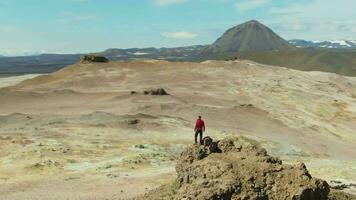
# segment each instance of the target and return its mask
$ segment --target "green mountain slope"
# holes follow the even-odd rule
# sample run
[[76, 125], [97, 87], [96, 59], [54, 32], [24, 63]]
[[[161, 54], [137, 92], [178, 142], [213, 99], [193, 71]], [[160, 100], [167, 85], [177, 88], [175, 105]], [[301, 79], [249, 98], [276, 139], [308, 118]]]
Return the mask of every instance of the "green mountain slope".
[[[319, 49], [309, 49], [302, 48], [298, 49], [258, 52], [243, 53], [237, 54], [236, 57], [250, 60], [265, 64], [285, 67], [299, 70], [308, 71], [319, 71], [330, 72], [344, 75], [349, 76], [356, 76], [356, 50], [325, 49], [317, 48]], [[225, 56], [231, 56], [230, 54]]]

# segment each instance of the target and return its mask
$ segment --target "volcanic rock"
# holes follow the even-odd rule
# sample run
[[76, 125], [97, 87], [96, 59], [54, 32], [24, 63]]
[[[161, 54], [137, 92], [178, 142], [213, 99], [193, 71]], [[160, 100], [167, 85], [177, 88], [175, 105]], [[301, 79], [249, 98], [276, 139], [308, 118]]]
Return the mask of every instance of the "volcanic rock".
[[148, 91], [144, 91], [144, 94], [147, 95], [169, 95], [163, 88], [160, 88], [156, 89]]
[[105, 57], [101, 56], [89, 55], [85, 55], [81, 57], [80, 62], [83, 63], [87, 63], [98, 62], [105, 63], [110, 61]]
[[174, 199], [220, 199], [226, 200], [235, 199], [256, 199], [260, 200], [275, 199], [312, 200], [316, 199], [321, 200], [326, 200], [329, 192], [329, 186], [326, 181], [311, 177], [303, 163], [296, 166], [284, 165], [278, 158], [272, 157], [267, 154], [266, 150], [257, 146], [245, 146], [237, 145], [231, 140], [223, 140], [217, 143], [222, 153], [211, 153], [203, 146], [192, 145], [187, 147], [182, 153], [177, 163], [176, 170], [178, 175], [177, 182], [178, 186]]

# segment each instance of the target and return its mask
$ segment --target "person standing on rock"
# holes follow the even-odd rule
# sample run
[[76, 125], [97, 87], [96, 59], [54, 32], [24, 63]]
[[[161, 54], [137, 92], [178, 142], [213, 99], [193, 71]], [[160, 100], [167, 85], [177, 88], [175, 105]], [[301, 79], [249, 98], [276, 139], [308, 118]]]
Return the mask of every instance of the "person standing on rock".
[[205, 131], [205, 124], [203, 120], [202, 121], [201, 117], [200, 115], [196, 121], [196, 124], [194, 129], [195, 133], [195, 144], [197, 144], [198, 142], [197, 143], [198, 134], [200, 138], [199, 143], [200, 144], [202, 144], [203, 131], [204, 133]]

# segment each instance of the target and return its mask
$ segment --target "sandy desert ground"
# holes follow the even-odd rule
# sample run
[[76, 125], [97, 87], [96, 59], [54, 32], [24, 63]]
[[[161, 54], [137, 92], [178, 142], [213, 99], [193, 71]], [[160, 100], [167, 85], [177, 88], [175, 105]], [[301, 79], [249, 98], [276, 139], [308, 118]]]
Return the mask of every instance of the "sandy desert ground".
[[[338, 180], [347, 183], [356, 183], [356, 79], [328, 73], [316, 72], [303, 72], [277, 67], [267, 66], [247, 61], [239, 61], [208, 61], [201, 63], [154, 61], [145, 61], [75, 64], [52, 74], [35, 77], [17, 84], [17, 81], [3, 85], [4, 79], [0, 79], [0, 118], [0, 199], [61, 199], [125, 199], [134, 198], [163, 184], [172, 182], [175, 178], [175, 160], [184, 147], [193, 141], [193, 126], [197, 115], [202, 115], [207, 125], [207, 134], [217, 139], [242, 135], [259, 141], [272, 155], [277, 156], [290, 163], [304, 161], [312, 175], [329, 181]], [[170, 95], [162, 96], [145, 95], [144, 91], [163, 87]], [[351, 188], [347, 191], [356, 193], [356, 188]]]
[[25, 80], [33, 78], [41, 75], [42, 74], [37, 74], [19, 75], [9, 75], [5, 74], [1, 75], [0, 73], [0, 88], [6, 87], [10, 86], [15, 85]]

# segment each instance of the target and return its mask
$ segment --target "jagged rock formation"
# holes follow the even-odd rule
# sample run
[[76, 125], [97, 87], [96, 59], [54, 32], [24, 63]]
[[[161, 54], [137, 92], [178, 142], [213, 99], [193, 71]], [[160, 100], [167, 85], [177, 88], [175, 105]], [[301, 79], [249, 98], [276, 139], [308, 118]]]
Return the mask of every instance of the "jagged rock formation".
[[[287, 199], [296, 200], [324, 200], [328, 199], [330, 189], [327, 182], [312, 177], [303, 163], [294, 166], [282, 164], [282, 161], [276, 157], [269, 156], [265, 149], [252, 144], [236, 143], [232, 140], [224, 140], [216, 142], [221, 153], [214, 153], [209, 150], [209, 146], [190, 145], [182, 152], [176, 166], [177, 178], [175, 185], [171, 188], [163, 187], [146, 196], [147, 199], [172, 199], [179, 200], [183, 199], [198, 200], [248, 200], [252, 199], [257, 200], [283, 200]], [[174, 192], [169, 192], [170, 188]]]
[[105, 57], [101, 56], [89, 55], [85, 55], [81, 57], [80, 62], [83, 63], [101, 62], [105, 62], [103, 63], [110, 61]]
[[218, 146], [222, 153], [215, 153], [209, 154], [209, 149], [198, 146], [189, 146], [181, 155], [176, 167], [178, 178], [178, 189], [175, 199], [258, 199], [262, 200], [267, 199], [291, 199], [296, 200], [317, 199], [322, 200], [327, 198], [329, 191], [329, 185], [325, 181], [313, 178], [308, 172], [305, 165], [301, 164], [297, 166], [283, 165], [281, 160], [275, 157], [269, 156], [265, 149], [254, 146], [247, 146], [235, 145], [233, 141], [229, 140], [218, 141]]

